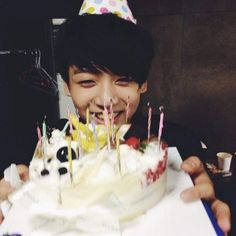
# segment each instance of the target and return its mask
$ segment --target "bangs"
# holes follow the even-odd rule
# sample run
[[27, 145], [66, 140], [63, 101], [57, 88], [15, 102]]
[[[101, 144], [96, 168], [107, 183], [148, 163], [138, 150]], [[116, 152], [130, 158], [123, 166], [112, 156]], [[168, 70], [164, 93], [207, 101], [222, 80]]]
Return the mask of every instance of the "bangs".
[[[111, 14], [107, 14], [105, 15], [86, 15], [77, 17], [77, 18], [67, 22], [62, 30], [62, 35], [59, 35], [59, 41], [57, 45], [58, 50], [57, 58], [59, 58], [58, 65], [58, 70], [61, 73], [64, 64], [64, 75], [68, 73], [68, 67], [74, 65], [80, 69], [85, 68], [93, 70], [97, 67], [102, 69], [111, 71], [113, 74], [130, 76], [138, 83], [143, 83], [146, 79], [147, 75], [153, 56], [153, 43], [150, 35], [142, 28], [132, 23]], [[60, 41], [60, 37], [65, 40]]]

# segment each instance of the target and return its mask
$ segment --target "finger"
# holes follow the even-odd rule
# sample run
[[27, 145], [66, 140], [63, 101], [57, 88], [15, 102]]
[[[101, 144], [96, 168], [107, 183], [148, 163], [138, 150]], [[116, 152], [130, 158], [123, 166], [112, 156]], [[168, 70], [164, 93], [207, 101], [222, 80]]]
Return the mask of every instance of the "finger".
[[228, 205], [221, 201], [217, 199], [212, 203], [211, 207], [214, 214], [217, 220], [217, 222], [219, 226], [225, 234], [229, 232], [231, 228], [231, 215], [230, 210], [228, 206]]
[[210, 178], [205, 170], [205, 169], [201, 161], [196, 157], [192, 156], [184, 161], [181, 166], [184, 171], [190, 174], [194, 182], [194, 184], [200, 184], [204, 183], [213, 185], [213, 184]]
[[202, 163], [199, 158], [195, 156], [192, 156], [188, 158], [181, 164], [181, 167], [183, 170], [191, 175], [192, 174], [196, 174], [200, 172], [204, 171], [204, 167]]
[[8, 196], [13, 190], [13, 189], [10, 184], [10, 183], [6, 181], [3, 179], [0, 181], [0, 199], [1, 201], [6, 200]]
[[201, 183], [203, 184], [198, 184], [194, 186], [183, 191], [180, 196], [183, 201], [186, 202], [190, 202], [201, 199], [204, 199], [208, 201], [211, 201], [216, 198], [215, 197], [214, 189], [212, 185], [213, 184], [205, 183]]
[[4, 218], [2, 211], [0, 209], [0, 224], [1, 224]]
[[27, 181], [29, 178], [29, 171], [27, 166], [20, 164], [21, 165], [17, 165], [17, 169], [20, 177], [23, 181]]

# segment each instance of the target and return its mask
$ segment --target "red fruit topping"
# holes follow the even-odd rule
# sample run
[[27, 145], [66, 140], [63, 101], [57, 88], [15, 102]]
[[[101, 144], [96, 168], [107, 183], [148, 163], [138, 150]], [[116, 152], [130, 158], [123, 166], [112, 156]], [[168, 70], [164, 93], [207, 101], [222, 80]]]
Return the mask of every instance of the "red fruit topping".
[[140, 140], [138, 138], [134, 137], [132, 137], [128, 138], [125, 142], [126, 144], [134, 148], [134, 149], [138, 149], [140, 145]]
[[164, 149], [168, 148], [168, 144], [165, 142], [161, 142], [161, 148]]
[[154, 182], [162, 175], [166, 168], [167, 158], [168, 157], [163, 157], [165, 158], [161, 161], [160, 161], [156, 167], [155, 171], [153, 171], [150, 169], [147, 170], [145, 174], [146, 174], [147, 184], [150, 184]]

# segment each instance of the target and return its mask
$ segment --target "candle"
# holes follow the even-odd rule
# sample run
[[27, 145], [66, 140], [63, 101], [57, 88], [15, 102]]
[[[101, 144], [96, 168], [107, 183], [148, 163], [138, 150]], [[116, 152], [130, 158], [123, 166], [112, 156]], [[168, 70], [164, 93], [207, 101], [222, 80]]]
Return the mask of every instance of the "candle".
[[42, 125], [43, 133], [43, 152], [44, 154], [43, 159], [44, 169], [46, 169], [46, 165], [45, 161], [46, 155], [46, 144], [47, 140], [46, 133], [46, 129], [45, 118]]
[[164, 107], [162, 106], [160, 106], [159, 109], [161, 113], [160, 114], [159, 126], [158, 137], [159, 143], [161, 140], [161, 138], [163, 127], [164, 114], [163, 111]]
[[129, 115], [129, 111], [130, 107], [129, 109], [130, 105], [129, 100], [129, 96], [127, 97], [126, 110], [126, 123], [128, 123]]
[[80, 117], [79, 113], [78, 108], [75, 108], [75, 112], [78, 119], [78, 122]]
[[89, 108], [87, 106], [86, 113], [86, 125], [88, 128], [89, 124]]
[[75, 110], [75, 111], [78, 121], [78, 128], [77, 133], [78, 139], [77, 140], [79, 152], [79, 157], [82, 157], [83, 153], [83, 152], [80, 142], [81, 142], [81, 138], [79, 126], [80, 117], [79, 112], [77, 107]]
[[148, 105], [148, 143], [150, 140], [150, 136], [151, 122], [152, 113], [152, 109], [149, 102], [148, 101], [147, 107]]
[[106, 128], [107, 134], [107, 139], [108, 151], [112, 150], [111, 149], [110, 138], [110, 125], [108, 111], [106, 105], [106, 101], [105, 103], [106, 99], [104, 95], [104, 110], [103, 114], [104, 120], [104, 124]]
[[[95, 123], [93, 120], [93, 118], [91, 121], [93, 132], [94, 138], [95, 140], [97, 152], [99, 149], [99, 144], [96, 130]], [[92, 114], [92, 119], [93, 117], [94, 119], [95, 114]]]
[[121, 173], [121, 168], [120, 153], [120, 136], [118, 131], [116, 134], [116, 144], [117, 158], [119, 170], [120, 175]]
[[67, 113], [70, 127], [70, 133], [71, 135], [73, 131], [71, 119], [70, 110], [68, 106], [68, 110]]
[[110, 113], [111, 127], [112, 141], [113, 145], [114, 143], [114, 115], [113, 108], [112, 97], [110, 100]]
[[71, 137], [69, 136], [67, 137], [67, 141], [68, 147], [67, 145], [68, 153], [68, 157], [69, 167], [69, 171], [70, 175], [71, 183], [73, 183], [73, 173], [72, 158], [71, 143]]
[[110, 152], [111, 147], [110, 142], [110, 134], [109, 121], [108, 112], [105, 106], [104, 105], [104, 110], [103, 115], [104, 119], [104, 123], [107, 133], [107, 141], [108, 149]]
[[39, 147], [42, 147], [42, 137], [40, 129], [38, 125], [37, 126], [37, 133], [38, 137]]
[[44, 120], [42, 125], [43, 133], [43, 142], [44, 156], [46, 156], [46, 127], [45, 120]]
[[62, 137], [63, 139], [64, 133], [65, 135], [66, 129], [67, 129], [69, 125], [69, 121], [67, 121], [67, 122], [63, 128], [63, 130], [61, 132], [61, 138], [60, 136], [59, 141]]

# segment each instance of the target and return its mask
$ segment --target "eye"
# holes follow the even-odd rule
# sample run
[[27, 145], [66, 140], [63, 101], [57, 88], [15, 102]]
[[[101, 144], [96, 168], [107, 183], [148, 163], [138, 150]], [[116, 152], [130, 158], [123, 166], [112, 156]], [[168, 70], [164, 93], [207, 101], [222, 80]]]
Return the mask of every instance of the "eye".
[[[68, 157], [68, 149], [67, 147], [63, 147], [58, 150], [56, 155], [58, 160], [61, 162], [67, 162], [68, 160], [67, 155]], [[72, 160], [76, 159], [76, 154], [74, 150], [72, 148]]]
[[81, 80], [83, 81], [79, 81], [78, 84], [83, 87], [85, 88], [89, 88], [94, 86], [96, 84], [94, 80]]
[[133, 82], [133, 78], [130, 76], [123, 76], [125, 77], [121, 77], [116, 80], [116, 84], [121, 86], [125, 86], [132, 82]]

